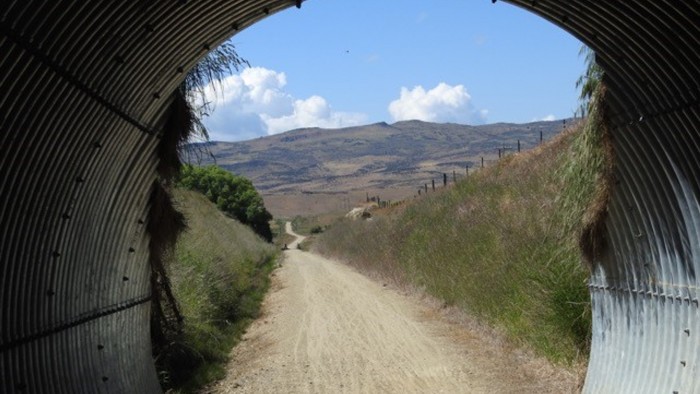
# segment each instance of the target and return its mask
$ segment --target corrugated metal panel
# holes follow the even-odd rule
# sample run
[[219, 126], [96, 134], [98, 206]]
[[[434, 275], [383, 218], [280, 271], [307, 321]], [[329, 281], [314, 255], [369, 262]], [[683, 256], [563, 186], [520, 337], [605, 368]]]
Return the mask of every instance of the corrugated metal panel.
[[511, 1], [541, 15], [568, 30], [593, 48], [606, 72], [615, 156], [615, 183], [607, 221], [609, 253], [597, 263], [590, 285], [594, 319], [592, 348], [584, 392], [592, 393], [700, 393], [700, 318], [698, 306], [698, 273], [700, 269], [700, 164], [698, 155], [700, 139], [700, 24], [700, 2], [654, 1], [620, 2], [619, 1]]
[[[277, 0], [204, 0], [70, 1], [8, 0], [0, 3], [0, 264], [0, 392], [148, 392], [159, 391], [150, 357], [148, 238], [144, 230], [151, 184], [155, 178], [157, 130], [169, 97], [189, 68], [211, 48], [241, 29], [296, 2]], [[581, 0], [510, 0], [566, 29], [595, 49], [606, 72], [616, 155], [616, 183], [609, 213], [610, 253], [599, 263], [591, 281], [595, 334], [585, 392], [700, 392], [698, 349], [700, 329], [697, 274], [700, 264], [699, 142], [700, 100], [700, 5], [699, 1], [641, 0], [633, 2]]]
[[127, 393], [160, 391], [152, 361], [149, 326], [150, 296], [149, 238], [145, 232], [151, 188], [156, 176], [158, 129], [169, 96], [193, 64], [228, 36], [259, 19], [292, 5], [294, 1], [66, 1], [54, 2], [22, 0], [0, 2], [0, 235], [0, 392], [63, 393]]

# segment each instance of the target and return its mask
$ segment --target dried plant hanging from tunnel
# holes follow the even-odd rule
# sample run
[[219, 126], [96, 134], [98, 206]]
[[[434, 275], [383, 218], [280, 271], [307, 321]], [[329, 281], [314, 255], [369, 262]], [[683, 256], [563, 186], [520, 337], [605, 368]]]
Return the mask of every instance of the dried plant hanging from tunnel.
[[188, 72], [179, 89], [190, 104], [191, 110], [195, 120], [194, 129], [191, 136], [207, 142], [209, 137], [208, 132], [202, 122], [203, 118], [209, 115], [214, 109], [210, 95], [220, 89], [223, 81], [226, 77], [244, 67], [250, 67], [249, 62], [241, 57], [237, 52], [234, 45], [229, 43], [224, 43], [208, 54]]

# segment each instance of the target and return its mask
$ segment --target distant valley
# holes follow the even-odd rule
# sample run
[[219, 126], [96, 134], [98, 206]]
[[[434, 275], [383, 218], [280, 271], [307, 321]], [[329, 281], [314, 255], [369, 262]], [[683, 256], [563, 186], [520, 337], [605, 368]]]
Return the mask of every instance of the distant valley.
[[539, 144], [540, 138], [549, 139], [561, 131], [571, 120], [518, 124], [500, 123], [476, 126], [407, 121], [392, 124], [382, 123], [339, 129], [305, 128], [243, 142], [211, 142], [193, 147], [189, 159], [203, 165], [215, 163], [229, 171], [249, 177], [264, 197], [269, 210], [276, 216], [293, 216], [297, 214], [317, 214], [335, 210], [346, 210], [368, 196], [380, 196], [383, 200], [412, 198], [418, 188], [434, 179], [441, 184], [445, 172], [450, 178], [466, 176], [468, 166], [472, 172], [480, 167], [482, 156], [486, 166], [498, 159], [499, 149], [503, 155], [517, 151], [518, 140], [523, 151]]

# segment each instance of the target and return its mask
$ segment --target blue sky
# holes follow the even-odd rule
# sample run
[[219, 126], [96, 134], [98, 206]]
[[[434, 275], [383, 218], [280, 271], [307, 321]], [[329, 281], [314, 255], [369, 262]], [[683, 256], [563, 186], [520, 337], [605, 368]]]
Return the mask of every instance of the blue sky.
[[389, 123], [406, 119], [473, 124], [500, 122], [526, 122], [548, 118], [569, 118], [577, 106], [576, 79], [584, 69], [583, 59], [577, 56], [581, 43], [569, 34], [545, 20], [507, 3], [483, 0], [306, 0], [300, 9], [292, 8], [273, 15], [246, 29], [231, 38], [239, 54], [250, 62], [251, 67], [227, 78], [217, 94], [215, 110], [205, 122], [213, 140], [244, 140], [301, 127], [341, 127], [385, 121]]

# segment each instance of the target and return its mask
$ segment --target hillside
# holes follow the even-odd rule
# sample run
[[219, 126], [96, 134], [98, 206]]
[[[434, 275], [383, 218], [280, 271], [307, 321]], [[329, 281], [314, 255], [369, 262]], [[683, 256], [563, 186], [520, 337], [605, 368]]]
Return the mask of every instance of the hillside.
[[596, 192], [597, 168], [591, 164], [601, 155], [589, 128], [576, 127], [563, 133], [550, 142], [527, 153], [510, 155], [494, 165], [446, 189], [442, 188], [395, 208], [375, 211], [372, 220], [343, 219], [333, 225], [316, 240], [315, 249], [325, 255], [346, 261], [363, 272], [406, 286], [421, 289], [450, 306], [454, 306], [503, 332], [515, 343], [527, 346], [557, 362], [578, 364], [585, 361], [590, 339], [590, 303], [587, 288], [587, 271], [581, 263], [576, 236], [580, 231], [588, 205]]
[[[196, 148], [207, 148], [219, 166], [250, 179], [265, 198], [265, 204], [275, 216], [300, 214], [311, 205], [321, 210], [344, 209], [369, 195], [378, 195], [385, 199], [401, 199], [413, 195], [419, 185], [441, 177], [443, 173], [465, 175], [466, 166], [479, 167], [483, 156], [487, 166], [498, 158], [498, 149], [505, 147], [514, 152], [520, 139], [522, 149], [530, 149], [539, 143], [541, 133], [546, 141], [561, 131], [563, 121], [539, 122], [518, 125], [506, 123], [476, 126], [430, 123], [418, 121], [404, 121], [392, 124], [380, 123], [364, 126], [330, 130], [315, 128], [301, 129], [248, 141], [231, 143], [225, 142], [212, 142]], [[201, 164], [213, 163], [211, 156], [199, 155]]]
[[173, 389], [177, 392], [194, 392], [197, 388], [223, 376], [225, 365], [231, 350], [249, 323], [258, 316], [260, 304], [269, 283], [269, 275], [273, 268], [278, 254], [276, 248], [259, 237], [248, 227], [227, 216], [203, 195], [193, 191], [175, 188], [174, 195], [178, 209], [185, 215], [188, 227], [178, 241], [174, 254], [168, 260], [168, 269], [172, 290], [184, 320], [181, 332], [166, 329], [168, 346], [159, 351], [157, 365], [164, 389]]

